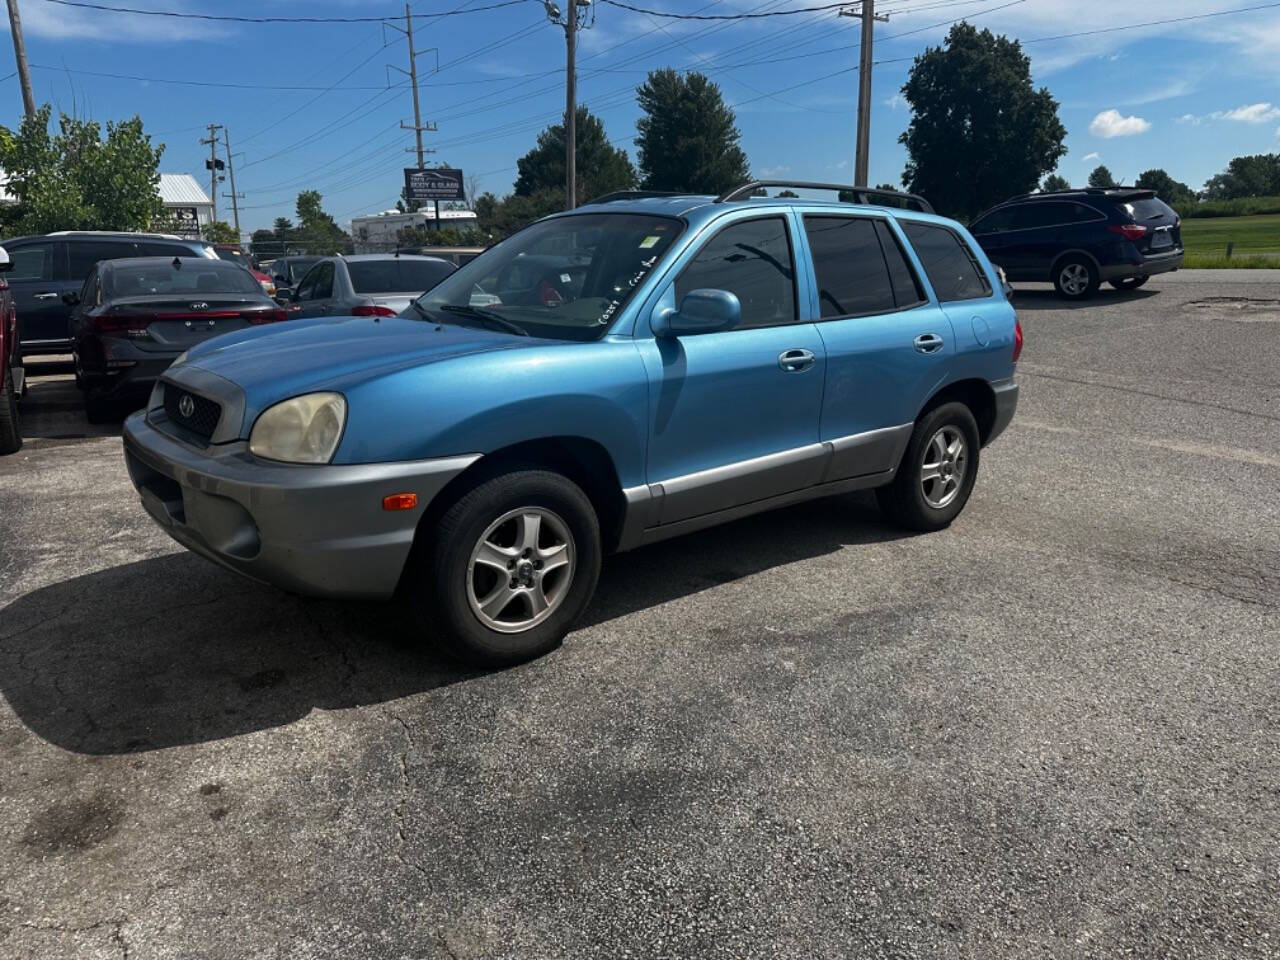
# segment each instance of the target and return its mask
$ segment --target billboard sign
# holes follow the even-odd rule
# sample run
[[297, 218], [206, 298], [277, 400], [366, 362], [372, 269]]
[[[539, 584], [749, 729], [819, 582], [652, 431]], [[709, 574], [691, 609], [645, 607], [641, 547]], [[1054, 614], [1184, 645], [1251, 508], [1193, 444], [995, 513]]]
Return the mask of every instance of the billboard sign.
[[163, 215], [151, 224], [151, 229], [164, 233], [171, 233], [196, 238], [200, 236], [197, 207], [173, 206], [166, 206]]
[[422, 169], [414, 168], [404, 168], [406, 196], [411, 204], [445, 200], [465, 201], [465, 195], [462, 170], [450, 168]]

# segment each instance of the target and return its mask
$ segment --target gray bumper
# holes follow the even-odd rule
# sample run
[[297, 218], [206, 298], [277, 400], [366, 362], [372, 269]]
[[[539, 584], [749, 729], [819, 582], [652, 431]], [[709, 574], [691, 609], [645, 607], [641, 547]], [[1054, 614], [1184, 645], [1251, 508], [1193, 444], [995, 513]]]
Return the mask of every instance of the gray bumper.
[[[190, 447], [155, 429], [140, 411], [127, 418], [123, 431], [124, 453], [130, 477], [148, 512], [178, 543], [240, 574], [301, 594], [330, 597], [386, 599], [394, 592], [411, 548], [418, 520], [431, 499], [451, 480], [479, 458], [479, 454], [410, 462], [318, 466], [277, 464], [252, 457], [243, 441], [224, 445], [211, 454]], [[383, 511], [382, 497], [404, 491], [418, 494], [418, 508], [404, 511]]]
[[1009, 425], [1013, 418], [1017, 406], [1019, 387], [1018, 383], [1012, 378], [992, 383], [995, 399], [995, 417], [992, 428], [986, 439], [988, 444], [997, 438]]

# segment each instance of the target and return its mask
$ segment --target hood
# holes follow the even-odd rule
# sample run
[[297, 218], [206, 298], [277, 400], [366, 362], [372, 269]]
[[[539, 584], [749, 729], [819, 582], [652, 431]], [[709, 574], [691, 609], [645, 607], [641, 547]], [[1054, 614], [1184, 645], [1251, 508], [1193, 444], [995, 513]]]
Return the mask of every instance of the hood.
[[398, 317], [337, 317], [289, 321], [261, 326], [215, 338], [189, 351], [188, 363], [238, 384], [245, 392], [250, 406], [259, 408], [287, 397], [318, 390], [340, 390], [387, 373], [467, 354], [517, 348], [544, 341], [456, 325], [444, 325]]

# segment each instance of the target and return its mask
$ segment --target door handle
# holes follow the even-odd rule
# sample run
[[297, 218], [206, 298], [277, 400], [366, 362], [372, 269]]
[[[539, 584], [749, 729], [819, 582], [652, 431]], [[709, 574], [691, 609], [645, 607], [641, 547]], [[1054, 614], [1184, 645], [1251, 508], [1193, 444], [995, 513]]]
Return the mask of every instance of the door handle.
[[34, 300], [46, 300], [58, 298], [58, 292], [43, 292], [32, 295]]
[[788, 372], [798, 372], [807, 369], [813, 365], [816, 359], [815, 353], [807, 349], [799, 348], [794, 348], [782, 352], [778, 358], [778, 363], [781, 369]]
[[914, 343], [915, 349], [919, 352], [928, 354], [938, 352], [943, 346], [943, 340], [938, 334], [928, 333], [919, 336], [915, 338]]

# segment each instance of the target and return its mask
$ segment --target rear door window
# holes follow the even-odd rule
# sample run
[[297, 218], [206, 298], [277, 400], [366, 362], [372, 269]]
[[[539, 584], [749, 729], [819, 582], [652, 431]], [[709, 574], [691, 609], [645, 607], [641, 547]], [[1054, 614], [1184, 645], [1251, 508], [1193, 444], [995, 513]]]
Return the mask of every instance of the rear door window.
[[332, 297], [333, 293], [334, 266], [332, 262], [321, 263], [316, 268], [316, 274], [312, 299], [328, 299]]
[[35, 280], [53, 280], [54, 248], [53, 243], [33, 243], [8, 250], [13, 267], [5, 276], [6, 281]]
[[1015, 212], [1016, 208], [1006, 208], [994, 211], [974, 222], [970, 227], [971, 232], [976, 235], [1000, 232], [1014, 228]]
[[921, 222], [904, 221], [902, 225], [927, 275], [939, 302], [957, 301], [985, 297], [991, 295], [991, 288], [973, 253], [957, 234], [945, 227]]
[[803, 221], [811, 252], [818, 289], [821, 319], [827, 319], [892, 312], [896, 305], [889, 269], [872, 218], [805, 216]]
[[741, 328], [768, 326], [794, 323], [797, 317], [795, 271], [787, 224], [782, 217], [767, 217], [733, 224], [723, 229], [705, 244], [676, 280], [675, 288], [677, 305], [689, 291], [697, 289], [725, 290], [736, 294], [741, 305]]
[[896, 306], [901, 310], [924, 302], [925, 297], [919, 281], [907, 260], [900, 243], [886, 222], [876, 220], [876, 230], [889, 270]]
[[88, 240], [68, 243], [70, 279], [77, 281], [83, 281], [95, 264], [104, 260], [138, 257], [137, 245], [133, 241], [119, 240]]

